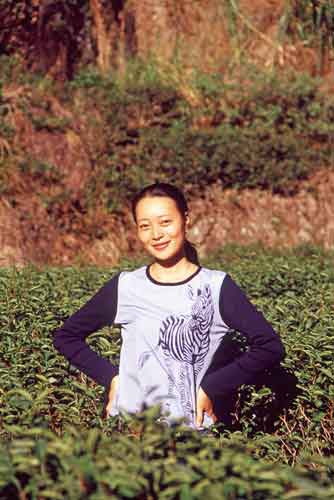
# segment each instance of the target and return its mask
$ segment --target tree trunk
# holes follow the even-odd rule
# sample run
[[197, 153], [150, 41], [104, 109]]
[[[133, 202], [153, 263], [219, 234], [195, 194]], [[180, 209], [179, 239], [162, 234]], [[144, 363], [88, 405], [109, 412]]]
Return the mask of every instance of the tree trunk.
[[109, 72], [111, 67], [111, 47], [110, 32], [107, 28], [104, 19], [104, 9], [101, 0], [90, 0], [90, 6], [93, 17], [96, 30], [97, 56], [97, 63], [100, 70], [103, 75]]

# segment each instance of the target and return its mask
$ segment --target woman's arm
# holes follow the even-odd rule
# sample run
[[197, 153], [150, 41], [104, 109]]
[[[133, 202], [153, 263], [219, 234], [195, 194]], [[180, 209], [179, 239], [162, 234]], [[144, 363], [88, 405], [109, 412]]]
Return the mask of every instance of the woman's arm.
[[247, 337], [249, 343], [250, 349], [232, 362], [212, 372], [207, 372], [202, 381], [201, 386], [205, 392], [210, 398], [225, 393], [232, 392], [244, 383], [250, 383], [255, 374], [280, 362], [283, 358], [285, 353], [283, 345], [279, 336], [274, 330], [271, 325], [247, 298], [245, 294], [228, 274], [223, 281], [220, 293], [219, 306], [221, 315], [223, 320], [231, 329], [236, 330], [243, 334]]
[[87, 336], [105, 326], [112, 325], [115, 319], [117, 310], [117, 304], [118, 284], [119, 274], [117, 274], [92, 297], [85, 305], [66, 320], [62, 327], [54, 331], [53, 336], [53, 343], [55, 348], [69, 360], [69, 362], [98, 383], [108, 388], [112, 379], [118, 372], [118, 368], [92, 350], [85, 340]]

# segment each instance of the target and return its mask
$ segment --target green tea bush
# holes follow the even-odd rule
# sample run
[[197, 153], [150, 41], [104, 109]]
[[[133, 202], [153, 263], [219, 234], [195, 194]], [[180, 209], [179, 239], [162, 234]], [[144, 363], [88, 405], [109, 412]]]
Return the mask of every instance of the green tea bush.
[[[0, 364], [0, 498], [46, 499], [51, 498], [135, 498], [198, 499], [203, 498], [252, 499], [333, 498], [334, 458], [333, 411], [334, 389], [333, 354], [334, 349], [333, 302], [334, 281], [333, 254], [314, 248], [305, 247], [293, 252], [271, 252], [255, 247], [243, 249], [231, 245], [212, 257], [204, 264], [228, 271], [280, 333], [287, 352], [283, 365], [286, 373], [297, 378], [297, 389], [289, 404], [281, 404], [280, 396], [288, 399], [289, 387], [276, 387], [265, 382], [240, 388], [232, 429], [220, 424], [205, 434], [185, 429], [181, 424], [169, 429], [158, 422], [158, 409], [150, 408], [135, 417], [125, 416], [102, 419], [102, 390], [66, 362], [53, 348], [51, 332], [67, 317], [90, 297], [117, 269], [74, 268], [37, 270], [33, 268], [0, 270], [0, 311], [1, 325]], [[88, 339], [94, 348], [117, 364], [120, 350], [120, 334], [116, 328], [105, 328]], [[120, 267], [130, 269], [135, 265], [128, 262]], [[276, 378], [276, 386], [286, 382]]]
[[63, 437], [54, 436], [47, 430], [38, 428], [26, 431], [13, 440], [10, 447], [2, 444], [0, 463], [0, 491], [9, 498], [100, 499], [106, 498], [167, 499], [250, 499], [333, 499], [333, 483], [334, 459], [315, 459], [312, 471], [301, 465], [294, 468], [257, 459], [239, 445], [222, 441], [216, 438], [163, 427], [153, 424], [147, 416], [140, 435], [130, 437], [119, 434], [107, 436], [96, 429], [84, 431], [70, 427]]

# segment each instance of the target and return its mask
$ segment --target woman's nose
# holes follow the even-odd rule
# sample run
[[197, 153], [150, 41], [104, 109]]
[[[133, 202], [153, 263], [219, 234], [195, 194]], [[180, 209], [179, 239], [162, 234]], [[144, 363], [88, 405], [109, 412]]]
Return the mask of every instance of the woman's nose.
[[152, 229], [152, 235], [153, 239], [159, 239], [162, 235], [161, 228], [158, 226], [153, 226]]

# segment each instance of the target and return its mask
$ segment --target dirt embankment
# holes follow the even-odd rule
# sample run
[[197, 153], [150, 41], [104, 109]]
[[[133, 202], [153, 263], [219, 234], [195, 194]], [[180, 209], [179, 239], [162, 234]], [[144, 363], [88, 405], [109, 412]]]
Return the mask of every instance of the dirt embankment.
[[227, 190], [222, 192], [219, 186], [209, 190], [203, 200], [196, 200], [191, 203], [194, 219], [191, 235], [198, 244], [201, 252], [205, 254], [224, 244], [233, 242], [246, 245], [259, 242], [270, 247], [290, 247], [307, 243], [319, 245], [329, 249], [334, 247], [334, 205], [332, 201], [334, 190], [334, 172], [324, 170], [319, 172], [310, 179], [301, 183], [299, 191], [295, 196], [286, 197], [259, 190], [251, 190], [247, 189], [239, 192], [235, 190]]
[[[258, 242], [271, 247], [288, 247], [306, 243], [317, 244], [329, 249], [334, 247], [334, 205], [332, 201], [334, 190], [334, 172], [320, 171], [310, 180], [303, 182], [297, 195], [288, 198], [258, 190], [223, 190], [218, 186], [208, 189], [204, 196], [190, 201], [190, 210], [192, 223], [188, 238], [196, 244], [201, 256], [205, 255], [227, 243], [233, 242], [247, 245]], [[105, 236], [92, 238], [87, 236], [87, 228], [82, 228], [82, 232], [68, 231], [64, 230], [64, 220], [59, 216], [58, 220], [51, 222], [34, 199], [35, 193], [20, 198], [15, 209], [4, 198], [0, 202], [0, 266], [23, 265], [32, 262], [38, 265], [53, 264], [59, 265], [80, 264], [114, 265], [122, 258], [135, 256], [140, 250], [135, 238], [135, 229], [128, 211], [118, 218], [106, 214], [95, 220], [95, 224], [100, 224]], [[35, 224], [30, 220], [35, 216]], [[94, 227], [96, 234], [99, 228]]]

